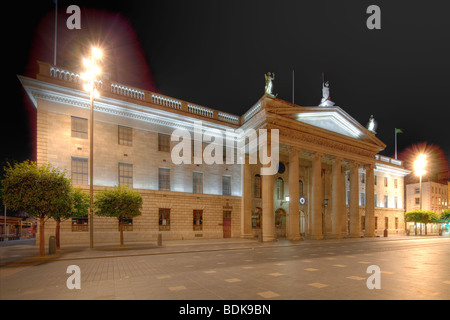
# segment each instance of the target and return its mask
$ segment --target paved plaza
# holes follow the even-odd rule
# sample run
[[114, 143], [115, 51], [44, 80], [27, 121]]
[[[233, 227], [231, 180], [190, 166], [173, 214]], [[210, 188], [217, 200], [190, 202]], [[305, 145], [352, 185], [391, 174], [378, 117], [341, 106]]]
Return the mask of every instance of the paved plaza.
[[[450, 238], [438, 237], [392, 237], [387, 238], [348, 239], [313, 241], [291, 241], [283, 240], [263, 244], [253, 240], [236, 239], [185, 241], [165, 241], [160, 248], [155, 243], [141, 244], [130, 244], [122, 249], [116, 245], [100, 245], [93, 249], [85, 247], [66, 247], [53, 256], [37, 257], [38, 248], [29, 241], [0, 244], [0, 300], [19, 299], [59, 299], [76, 300], [95, 299], [99, 300], [122, 299], [171, 300], [307, 300], [330, 299], [347, 300], [366, 299], [370, 300], [425, 299], [450, 300]], [[79, 267], [81, 289], [68, 290], [67, 279], [72, 275], [67, 273], [67, 268], [74, 265]], [[368, 266], [379, 266], [381, 289], [369, 289], [366, 282], [372, 273], [367, 273]]]

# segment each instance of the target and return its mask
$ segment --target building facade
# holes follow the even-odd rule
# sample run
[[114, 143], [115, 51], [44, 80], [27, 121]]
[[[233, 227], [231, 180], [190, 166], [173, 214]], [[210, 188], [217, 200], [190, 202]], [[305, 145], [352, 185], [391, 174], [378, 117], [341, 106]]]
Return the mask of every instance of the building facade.
[[[404, 233], [404, 193], [403, 178], [407, 173], [400, 161], [378, 155], [385, 147], [373, 131], [361, 125], [341, 108], [330, 104], [324, 106], [302, 107], [266, 94], [242, 116], [238, 116], [107, 80], [96, 83], [102, 95], [95, 100], [94, 135], [94, 192], [124, 183], [140, 192], [144, 200], [142, 215], [127, 222], [125, 241], [154, 241], [161, 232], [164, 239], [233, 238], [252, 238], [261, 235], [265, 242], [284, 237], [295, 241], [303, 237], [313, 239], [376, 236], [385, 229], [395, 233]], [[47, 63], [39, 62], [39, 72], [35, 78], [19, 76], [20, 81], [37, 110], [37, 164], [50, 163], [68, 172], [74, 185], [89, 190], [89, 95], [82, 90], [82, 83], [78, 74]], [[61, 226], [61, 243], [89, 243], [89, 225], [87, 217], [64, 222]], [[117, 220], [94, 216], [94, 243], [117, 243], [119, 226]], [[46, 234], [54, 233], [54, 225], [46, 223]], [[267, 163], [261, 155], [271, 153], [271, 161]], [[214, 163], [208, 163], [207, 154], [212, 155]], [[264, 174], [275, 165], [274, 174]], [[181, 163], [174, 160], [174, 154], [183, 159]], [[191, 148], [179, 149], [180, 143]], [[189, 137], [194, 141], [185, 144]], [[274, 151], [278, 156], [275, 163]]]
[[449, 208], [448, 197], [449, 188], [449, 184], [443, 184], [431, 181], [422, 182], [422, 187], [419, 183], [407, 184], [406, 187], [406, 196], [407, 202], [406, 207], [406, 211], [420, 210], [420, 203], [422, 199], [422, 210], [431, 211], [440, 214], [444, 210]]

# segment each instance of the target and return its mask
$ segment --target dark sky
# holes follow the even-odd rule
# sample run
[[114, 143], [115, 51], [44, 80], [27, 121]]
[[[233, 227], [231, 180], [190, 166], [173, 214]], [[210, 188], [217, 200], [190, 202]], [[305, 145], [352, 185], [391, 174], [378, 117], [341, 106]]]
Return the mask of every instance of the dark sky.
[[[67, 1], [59, 0], [59, 25], [58, 60], [69, 66], [79, 51], [72, 46], [91, 40], [105, 44], [110, 74], [121, 82], [241, 116], [264, 94], [264, 74], [270, 71], [276, 74], [274, 90], [282, 100], [292, 101], [292, 70], [295, 70], [295, 103], [302, 106], [317, 106], [321, 100], [322, 72], [330, 83], [332, 100], [364, 126], [372, 114], [378, 122], [378, 136], [387, 146], [384, 155], [394, 156], [394, 128], [400, 128], [405, 132], [398, 136], [398, 151], [404, 157], [409, 156], [405, 151], [418, 144], [427, 144], [450, 158], [449, 126], [450, 58], [450, 6], [448, 1], [369, 1], [361, 0], [299, 1], [234, 0], [220, 1], [145, 1], [139, 0], [117, 1]], [[35, 115], [23, 93], [17, 74], [33, 75], [34, 60], [53, 61], [53, 36], [54, 2], [50, 0], [12, 2], [3, 11], [3, 48], [9, 57], [2, 60], [8, 71], [7, 88], [3, 88], [7, 101], [2, 108], [10, 117], [2, 117], [1, 130], [2, 146], [0, 156], [23, 160], [33, 157], [33, 130]], [[69, 16], [65, 11], [69, 5], [78, 5], [82, 10], [81, 30], [69, 31], [64, 25]], [[371, 3], [381, 7], [381, 30], [370, 30], [365, 26], [369, 15], [365, 12]]]

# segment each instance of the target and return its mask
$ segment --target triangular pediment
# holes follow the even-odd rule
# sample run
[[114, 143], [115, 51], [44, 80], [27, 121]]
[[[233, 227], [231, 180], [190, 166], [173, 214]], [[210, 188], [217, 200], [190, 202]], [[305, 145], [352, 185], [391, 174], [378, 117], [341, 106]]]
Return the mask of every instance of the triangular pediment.
[[374, 135], [370, 133], [351, 117], [338, 107], [329, 107], [325, 108], [321, 107], [313, 107], [311, 108], [306, 108], [300, 112], [291, 115], [291, 117], [300, 122], [329, 131], [353, 138], [367, 140], [368, 138], [367, 134]]
[[279, 116], [291, 119], [303, 124], [312, 129], [316, 129], [320, 132], [336, 134], [341, 136], [363, 141], [377, 146], [381, 150], [385, 148], [385, 144], [376, 137], [374, 133], [370, 131], [353, 118], [341, 108], [337, 106], [327, 107], [303, 107], [292, 104], [286, 107], [287, 102], [274, 98], [268, 106], [268, 112], [273, 113]]

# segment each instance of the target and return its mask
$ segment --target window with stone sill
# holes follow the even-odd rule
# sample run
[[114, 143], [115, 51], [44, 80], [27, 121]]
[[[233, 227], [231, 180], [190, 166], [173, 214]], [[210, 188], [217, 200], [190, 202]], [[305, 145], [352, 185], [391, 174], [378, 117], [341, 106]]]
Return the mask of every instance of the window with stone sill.
[[202, 231], [203, 227], [203, 210], [194, 210], [193, 213], [193, 231]]
[[74, 138], [88, 139], [88, 119], [76, 117], [71, 116], [71, 136]]
[[121, 126], [119, 124], [118, 129], [118, 141], [119, 145], [130, 146], [134, 145], [133, 144], [133, 132], [132, 128]]
[[72, 218], [72, 232], [88, 232], [89, 230], [89, 221], [88, 216], [85, 216], [81, 217], [76, 217]]
[[159, 208], [159, 231], [170, 231], [170, 209], [166, 208]]

